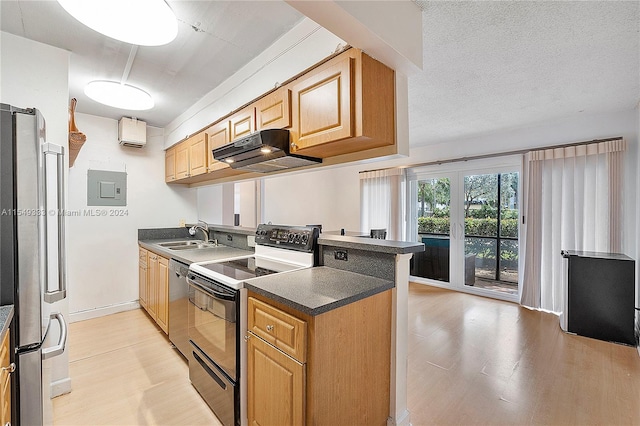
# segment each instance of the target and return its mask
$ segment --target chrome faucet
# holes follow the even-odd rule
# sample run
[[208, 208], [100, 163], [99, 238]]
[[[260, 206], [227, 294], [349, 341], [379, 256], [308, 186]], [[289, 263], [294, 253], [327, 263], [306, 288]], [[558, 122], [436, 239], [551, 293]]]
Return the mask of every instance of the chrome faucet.
[[196, 230], [201, 230], [204, 234], [205, 238], [205, 242], [209, 242], [209, 226], [205, 221], [199, 220], [198, 219], [198, 224], [195, 225], [190, 228], [189, 229], [189, 234], [193, 236], [196, 234]]

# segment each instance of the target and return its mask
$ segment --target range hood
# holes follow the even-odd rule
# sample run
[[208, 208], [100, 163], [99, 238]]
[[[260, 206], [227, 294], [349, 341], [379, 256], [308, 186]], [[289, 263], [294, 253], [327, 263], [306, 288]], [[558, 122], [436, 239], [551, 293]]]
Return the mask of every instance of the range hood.
[[259, 131], [213, 150], [214, 159], [228, 163], [234, 169], [266, 173], [306, 166], [321, 163], [322, 159], [308, 157], [290, 153], [289, 148], [289, 131], [285, 129], [270, 129]]

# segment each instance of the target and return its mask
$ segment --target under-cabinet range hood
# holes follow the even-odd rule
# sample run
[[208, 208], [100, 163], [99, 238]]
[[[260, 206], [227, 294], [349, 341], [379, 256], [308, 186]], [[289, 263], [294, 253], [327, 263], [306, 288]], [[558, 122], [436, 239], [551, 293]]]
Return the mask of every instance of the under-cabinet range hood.
[[265, 173], [300, 167], [321, 163], [322, 159], [298, 155], [289, 152], [289, 131], [285, 129], [269, 129], [259, 131], [213, 150], [214, 159], [228, 163], [234, 169]]

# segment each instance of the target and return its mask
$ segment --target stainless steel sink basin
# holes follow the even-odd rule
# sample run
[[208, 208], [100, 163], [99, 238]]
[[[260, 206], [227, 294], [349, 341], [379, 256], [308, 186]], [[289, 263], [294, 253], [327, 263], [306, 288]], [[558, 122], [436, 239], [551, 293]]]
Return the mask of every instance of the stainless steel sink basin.
[[210, 248], [217, 247], [217, 244], [210, 242], [206, 242], [202, 240], [191, 240], [187, 241], [177, 241], [157, 244], [162, 247], [167, 248], [170, 250], [190, 250]]

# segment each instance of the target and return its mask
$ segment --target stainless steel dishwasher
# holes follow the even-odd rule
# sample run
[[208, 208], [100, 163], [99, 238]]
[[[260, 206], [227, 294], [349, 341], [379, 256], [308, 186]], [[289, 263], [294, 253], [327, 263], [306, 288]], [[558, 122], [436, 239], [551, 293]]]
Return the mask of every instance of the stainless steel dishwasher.
[[189, 302], [187, 277], [189, 265], [178, 261], [171, 258], [169, 265], [169, 339], [187, 360], [191, 350], [188, 335], [188, 306]]

